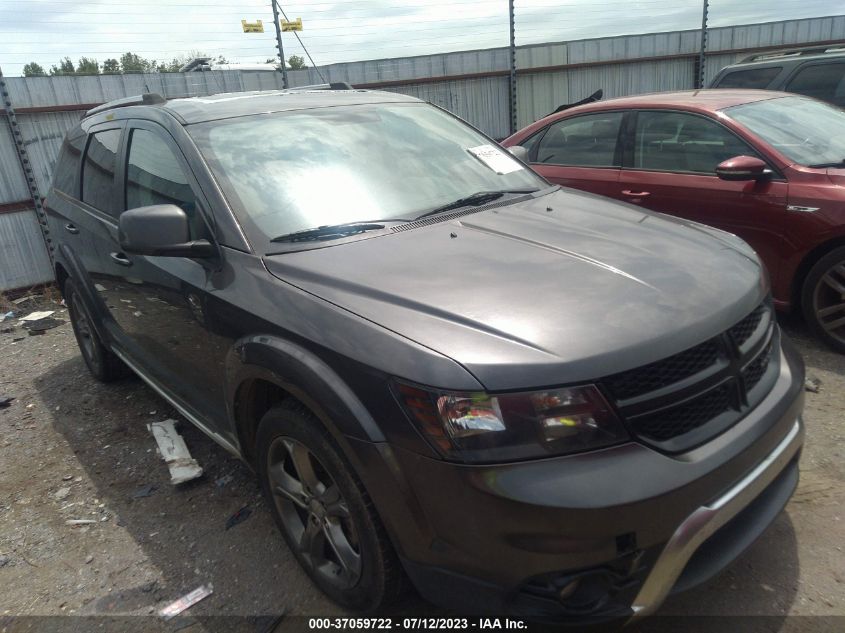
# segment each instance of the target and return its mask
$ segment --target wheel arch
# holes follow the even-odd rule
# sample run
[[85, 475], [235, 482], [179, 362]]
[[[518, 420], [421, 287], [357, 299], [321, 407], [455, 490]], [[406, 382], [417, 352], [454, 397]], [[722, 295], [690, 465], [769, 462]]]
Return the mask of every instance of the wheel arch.
[[808, 252], [803, 258], [799, 264], [793, 277], [790, 297], [792, 304], [799, 312], [803, 309], [802, 302], [802, 295], [804, 284], [809, 273], [815, 264], [822, 258], [835, 249], [845, 246], [845, 234], [832, 237], [818, 245]]
[[255, 464], [254, 446], [257, 428], [263, 415], [273, 406], [289, 399], [299, 402], [319, 420], [358, 469], [354, 455], [346, 440], [347, 436], [371, 442], [382, 442], [385, 438], [369, 412], [349, 387], [331, 367], [304, 347], [275, 336], [259, 335], [238, 340], [226, 358], [227, 396], [243, 458], [251, 465]]

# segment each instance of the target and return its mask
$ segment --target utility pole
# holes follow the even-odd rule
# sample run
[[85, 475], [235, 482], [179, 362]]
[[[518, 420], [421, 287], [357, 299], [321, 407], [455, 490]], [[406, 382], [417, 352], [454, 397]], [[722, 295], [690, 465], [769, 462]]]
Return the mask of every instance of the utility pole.
[[709, 3], [709, 0], [703, 0], [702, 24], [701, 31], [701, 45], [698, 60], [698, 75], [696, 79], [696, 88], [699, 89], [704, 88], [705, 70], [705, 56], [707, 37], [707, 27]]
[[17, 152], [17, 156], [35, 209], [37, 218], [49, 257], [52, 263], [53, 255], [46, 214], [38, 187], [35, 175], [18, 120], [16, 115], [2, 70], [0, 68], [0, 100]]
[[517, 129], [517, 94], [516, 71], [515, 29], [514, 6], [514, 0], [509, 0], [509, 23], [510, 41], [509, 56], [510, 66], [509, 70], [510, 116], [510, 133], [513, 134]]
[[275, 29], [276, 31], [277, 45], [283, 78], [283, 86], [286, 90], [289, 87], [287, 71], [283, 49], [280, 19], [278, 7], [276, 0], [271, 0], [274, 18]]

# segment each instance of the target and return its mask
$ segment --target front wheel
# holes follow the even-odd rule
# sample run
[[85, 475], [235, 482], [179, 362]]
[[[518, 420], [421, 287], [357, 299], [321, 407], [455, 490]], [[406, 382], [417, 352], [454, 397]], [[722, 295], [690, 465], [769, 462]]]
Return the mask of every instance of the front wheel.
[[273, 408], [261, 419], [256, 444], [261, 485], [277, 524], [294, 555], [316, 585], [333, 600], [350, 609], [371, 611], [390, 603], [398, 596], [402, 581], [402, 573], [395, 553], [369, 497], [348, 463], [319, 420], [299, 404], [288, 403]]
[[802, 307], [806, 321], [816, 335], [837, 351], [845, 353], [845, 247], [840, 247], [825, 255], [812, 267], [804, 283], [802, 294]]

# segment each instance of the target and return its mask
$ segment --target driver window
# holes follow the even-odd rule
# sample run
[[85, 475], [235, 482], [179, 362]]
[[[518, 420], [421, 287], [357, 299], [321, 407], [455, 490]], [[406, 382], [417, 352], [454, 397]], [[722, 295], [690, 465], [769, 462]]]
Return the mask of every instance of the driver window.
[[199, 239], [206, 236], [207, 232], [197, 207], [197, 201], [189, 182], [177, 158], [168, 144], [158, 135], [146, 129], [133, 129], [131, 133], [126, 176], [125, 203], [127, 209], [159, 204], [173, 204], [183, 209], [190, 220], [191, 239]]
[[703, 117], [684, 113], [683, 112], [638, 112], [635, 137], [634, 168], [646, 170], [715, 174], [716, 167], [725, 160], [741, 155], [759, 157], [758, 153], [738, 137], [722, 126]]

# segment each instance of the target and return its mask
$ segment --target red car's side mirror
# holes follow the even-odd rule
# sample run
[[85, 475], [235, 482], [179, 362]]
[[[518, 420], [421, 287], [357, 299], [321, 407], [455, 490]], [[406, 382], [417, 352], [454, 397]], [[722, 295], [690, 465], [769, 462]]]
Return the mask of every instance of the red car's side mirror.
[[717, 166], [715, 172], [720, 179], [728, 181], [741, 181], [760, 180], [770, 176], [771, 172], [764, 161], [758, 158], [749, 156], [737, 156], [724, 161]]

